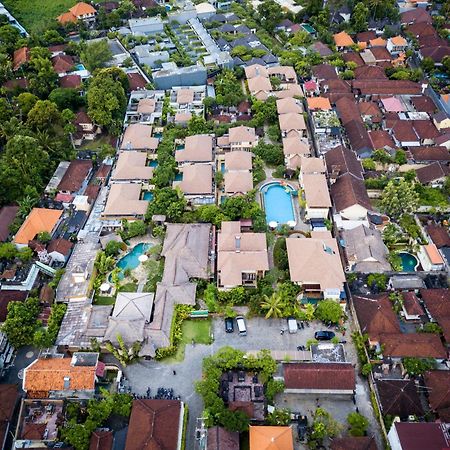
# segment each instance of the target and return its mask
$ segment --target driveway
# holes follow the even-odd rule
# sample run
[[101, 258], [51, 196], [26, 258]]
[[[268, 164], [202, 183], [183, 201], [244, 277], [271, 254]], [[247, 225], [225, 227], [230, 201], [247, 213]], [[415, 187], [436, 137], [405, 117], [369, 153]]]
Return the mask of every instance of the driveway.
[[[325, 327], [321, 323], [315, 322], [294, 334], [289, 334], [286, 330], [282, 335], [279, 331], [288, 329], [286, 319], [273, 319], [254, 318], [246, 320], [247, 326], [247, 336], [240, 336], [235, 328], [235, 333], [225, 333], [223, 319], [214, 319], [212, 327], [214, 341], [212, 345], [186, 345], [185, 352], [185, 358], [182, 362], [169, 364], [155, 361], [141, 361], [124, 369], [124, 374], [128, 379], [134, 393], [144, 395], [149, 386], [151, 390], [151, 395], [155, 395], [158, 387], [174, 388], [174, 395], [180, 395], [182, 400], [188, 404], [189, 410], [189, 419], [186, 444], [188, 450], [193, 450], [195, 446], [195, 429], [197, 418], [201, 417], [203, 406], [201, 398], [195, 393], [195, 382], [201, 379], [203, 358], [211, 355], [224, 346], [228, 346], [245, 351], [265, 349], [274, 350], [296, 350], [297, 345], [306, 345], [307, 340], [313, 338], [314, 332]], [[348, 413], [356, 409], [350, 397], [336, 399], [328, 397], [319, 400], [319, 404], [329, 410], [337, 420], [344, 422]], [[278, 398], [276, 403], [281, 407], [288, 407], [294, 411], [301, 411], [306, 413], [315, 409], [317, 395], [309, 399], [305, 396], [283, 395]], [[366, 382], [359, 380], [356, 392], [356, 404], [359, 408], [360, 412], [370, 419], [372, 430], [379, 434], [370, 403], [370, 399]], [[348, 361], [355, 362], [356, 354], [350, 339], [345, 345]], [[337, 333], [338, 337], [342, 337], [341, 333]]]

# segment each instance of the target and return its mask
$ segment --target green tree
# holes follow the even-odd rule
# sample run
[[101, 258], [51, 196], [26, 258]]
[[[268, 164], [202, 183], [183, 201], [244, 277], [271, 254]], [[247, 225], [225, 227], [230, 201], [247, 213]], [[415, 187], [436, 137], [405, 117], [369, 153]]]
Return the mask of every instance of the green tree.
[[352, 412], [347, 417], [347, 421], [350, 427], [350, 435], [355, 436], [364, 436], [367, 430], [369, 423], [368, 419], [364, 416], [356, 412]]
[[48, 153], [43, 150], [38, 144], [37, 140], [29, 136], [16, 135], [9, 140], [3, 153], [0, 158], [0, 198], [5, 202], [16, 201], [22, 197], [27, 186], [33, 186], [40, 190], [43, 187], [46, 176], [50, 167]]
[[85, 45], [81, 52], [80, 56], [81, 60], [87, 69], [91, 72], [93, 72], [97, 69], [105, 67], [106, 63], [112, 59], [112, 53], [109, 47], [107, 39], [102, 39]]
[[369, 14], [369, 10], [367, 6], [362, 2], [358, 2], [353, 9], [351, 16], [351, 24], [355, 32], [361, 32], [367, 30]]
[[383, 191], [380, 203], [380, 206], [383, 211], [397, 221], [403, 214], [411, 214], [415, 212], [419, 203], [419, 196], [415, 190], [413, 184], [400, 179], [401, 180], [391, 180]]
[[270, 297], [266, 295], [264, 295], [260, 305], [261, 309], [267, 311], [265, 317], [266, 319], [271, 318], [278, 318], [283, 316], [283, 310], [285, 305], [284, 300], [281, 296], [274, 292]]
[[323, 300], [318, 303], [315, 312], [315, 317], [320, 320], [324, 322], [331, 322], [337, 324], [340, 320], [343, 314], [342, 308], [338, 302], [333, 300]]

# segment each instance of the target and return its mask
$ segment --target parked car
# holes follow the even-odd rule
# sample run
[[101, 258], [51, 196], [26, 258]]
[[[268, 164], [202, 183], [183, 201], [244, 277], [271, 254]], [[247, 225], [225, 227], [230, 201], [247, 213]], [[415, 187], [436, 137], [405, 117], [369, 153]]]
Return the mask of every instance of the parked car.
[[324, 330], [319, 331], [315, 332], [314, 337], [317, 340], [330, 340], [334, 338], [335, 337], [335, 333], [330, 331]]
[[228, 317], [226, 318], [225, 319], [225, 329], [226, 333], [233, 333], [234, 331], [234, 322], [233, 318], [229, 317]]

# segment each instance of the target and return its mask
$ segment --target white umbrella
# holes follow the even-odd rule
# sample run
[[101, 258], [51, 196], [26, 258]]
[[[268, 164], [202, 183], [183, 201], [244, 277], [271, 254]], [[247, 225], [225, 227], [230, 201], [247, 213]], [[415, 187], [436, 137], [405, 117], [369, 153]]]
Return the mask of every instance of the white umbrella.
[[144, 254], [143, 254], [139, 256], [138, 259], [141, 263], [146, 262], [148, 260], [148, 256]]
[[287, 224], [290, 228], [294, 228], [296, 224], [296, 221], [291, 221], [293, 220], [289, 221], [288, 220]]
[[106, 292], [110, 289], [110, 285], [109, 284], [105, 282], [106, 283], [101, 284], [100, 289], [101, 290], [99, 291]]
[[275, 221], [270, 221], [269, 223], [269, 227], [272, 228], [276, 228], [278, 225], [279, 224]]

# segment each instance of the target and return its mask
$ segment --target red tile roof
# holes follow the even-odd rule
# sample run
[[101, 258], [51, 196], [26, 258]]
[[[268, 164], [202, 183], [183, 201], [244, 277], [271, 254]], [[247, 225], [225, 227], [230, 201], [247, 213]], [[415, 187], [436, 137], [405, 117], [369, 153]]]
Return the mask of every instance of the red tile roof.
[[161, 448], [168, 449], [177, 449], [181, 409], [181, 402], [176, 400], [134, 400], [133, 403], [129, 424], [125, 450], [139, 450], [147, 449], [149, 450]]
[[327, 390], [342, 390], [346, 391], [355, 389], [355, 371], [351, 363], [290, 363], [288, 364], [283, 364], [283, 372], [286, 389]]
[[88, 175], [92, 168], [92, 161], [88, 160], [73, 160], [70, 164], [62, 179], [59, 184], [57, 189], [60, 191], [76, 192], [82, 187], [83, 183]]
[[441, 370], [432, 370], [434, 371], [429, 371], [424, 374], [424, 380], [428, 395], [428, 399], [431, 409], [438, 414], [440, 419], [446, 422], [450, 421], [450, 371]]
[[392, 308], [392, 303], [387, 294], [379, 294], [381, 295], [368, 297], [358, 296], [353, 296], [353, 303], [361, 331], [363, 334], [367, 333], [370, 339], [375, 341], [379, 339], [380, 334], [385, 333], [400, 333], [400, 327], [397, 317]]
[[419, 333], [405, 334], [400, 333], [396, 334], [380, 334], [380, 341], [383, 346], [384, 345], [383, 355], [398, 358], [412, 357], [419, 358], [446, 358], [447, 354], [438, 335], [429, 333]]

